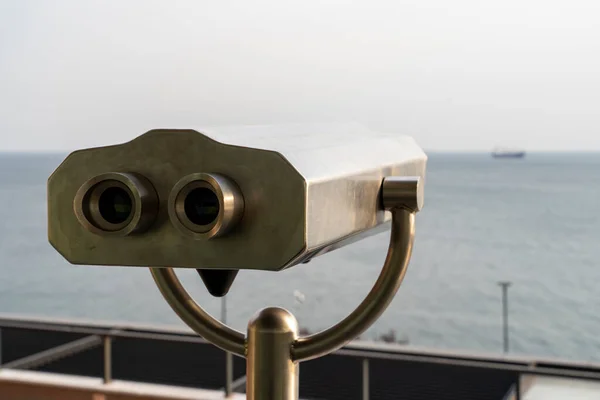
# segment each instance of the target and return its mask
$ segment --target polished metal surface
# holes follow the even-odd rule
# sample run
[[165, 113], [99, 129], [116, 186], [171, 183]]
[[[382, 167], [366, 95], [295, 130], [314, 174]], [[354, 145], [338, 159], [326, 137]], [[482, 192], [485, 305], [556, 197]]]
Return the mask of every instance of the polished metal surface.
[[[394, 208], [392, 230], [388, 252], [383, 269], [373, 288], [358, 308], [342, 321], [328, 329], [316, 334], [298, 339], [290, 350], [294, 360], [303, 361], [321, 356], [337, 349], [361, 334], [380, 316], [394, 296], [404, 276], [411, 255], [414, 236], [414, 214], [401, 208]], [[243, 334], [223, 324], [201, 308], [193, 299], [181, 284], [172, 268], [150, 268], [153, 277], [162, 294], [171, 307], [187, 325], [216, 346], [244, 357], [245, 338]]]
[[231, 287], [239, 271], [234, 269], [229, 270], [221, 269], [197, 269], [197, 270], [208, 292], [215, 297], [222, 297], [226, 295]]
[[[151, 183], [144, 176], [134, 173], [112, 173], [108, 172], [95, 176], [88, 180], [77, 190], [72, 203], [75, 216], [81, 225], [90, 232], [99, 235], [109, 235], [124, 236], [145, 231], [154, 221], [158, 210], [158, 200], [157, 195]], [[119, 223], [112, 223], [104, 218], [99, 207], [101, 195], [107, 190], [112, 188], [120, 188], [128, 195], [132, 203], [132, 209], [127, 219]]]
[[290, 349], [298, 335], [298, 325], [294, 316], [286, 310], [278, 307], [270, 307], [260, 311], [249, 321], [247, 333], [247, 381], [246, 392], [248, 400], [298, 400], [299, 388], [299, 364], [291, 359]]
[[384, 209], [389, 209], [398, 204], [403, 204], [403, 207], [410, 211], [417, 212], [423, 208], [424, 198], [424, 189], [423, 180], [418, 177], [393, 177], [385, 177], [382, 184], [382, 200]]
[[[219, 174], [195, 173], [182, 178], [174, 187], [169, 197], [168, 209], [171, 222], [184, 233], [199, 239], [208, 239], [224, 235], [232, 229], [243, 216], [244, 206], [243, 196], [238, 186], [228, 178]], [[208, 189], [217, 197], [219, 205], [218, 216], [208, 224], [200, 225], [190, 220], [186, 213], [185, 204], [186, 197], [194, 190], [202, 188]]]
[[[210, 342], [223, 349], [247, 357], [247, 393], [249, 399], [298, 399], [298, 363], [325, 355], [340, 348], [369, 328], [388, 306], [398, 289], [406, 272], [412, 251], [414, 236], [414, 213], [409, 210], [411, 204], [415, 204], [418, 197], [418, 185], [412, 184], [413, 190], [405, 189], [404, 196], [396, 196], [397, 202], [392, 199], [386, 203], [392, 214], [392, 229], [387, 257], [380, 275], [372, 289], [360, 305], [346, 318], [332, 327], [314, 335], [298, 339], [298, 327], [295, 319], [288, 311], [278, 308], [267, 308], [258, 313], [249, 323], [247, 339], [240, 333], [224, 325], [202, 309], [191, 297], [178, 280], [172, 268], [151, 268], [152, 274], [158, 287], [169, 304], [185, 323]], [[394, 193], [394, 186], [406, 187], [407, 182], [392, 179], [387, 183]]]
[[[210, 130], [153, 130], [126, 144], [76, 152], [70, 155], [48, 180], [49, 240], [71, 263], [82, 264], [148, 266], [164, 298], [183, 321], [204, 338], [224, 350], [247, 358], [247, 394], [249, 399], [298, 399], [298, 362], [322, 356], [341, 347], [366, 330], [388, 306], [402, 281], [411, 255], [414, 235], [414, 215], [422, 206], [426, 156], [410, 137], [372, 132], [356, 125], [294, 126], [264, 127], [266, 126]], [[248, 269], [279, 270], [295, 265], [387, 228], [390, 221], [392, 230], [387, 258], [375, 285], [361, 304], [344, 320], [317, 334], [298, 339], [298, 323], [289, 312], [280, 308], [268, 308], [261, 311], [249, 322], [247, 336], [223, 324], [202, 309], [185, 290], [170, 266], [196, 268], [206, 282], [209, 271]], [[102, 193], [112, 187], [126, 191], [133, 200], [134, 215], [111, 226], [98, 221], [103, 215], [99, 205]], [[151, 224], [144, 225], [145, 233], [138, 235], [128, 235], [140, 230], [136, 214], [148, 215], [140, 193], [151, 188], [158, 202]], [[67, 207], [74, 200], [75, 214]], [[135, 229], [126, 231], [135, 222]]]
[[[162, 129], [151, 131], [129, 142], [119, 145], [73, 152], [48, 180], [49, 241], [66, 259], [75, 264], [161, 267], [165, 266], [207, 269], [245, 269], [280, 270], [298, 264], [372, 234], [388, 229], [391, 216], [382, 206], [381, 183], [385, 177], [419, 177], [421, 189], [425, 173], [426, 156], [409, 136], [373, 132], [358, 125], [302, 125], [260, 126], [190, 130]], [[91, 179], [107, 172], [144, 176], [155, 190], [160, 202], [156, 217], [144, 233], [123, 237], [100, 235], [80, 223], [71, 206], [79, 188]], [[204, 240], [206, 232], [201, 228], [186, 226], [174, 188], [192, 174], [208, 174], [225, 177], [236, 185], [243, 200], [243, 213], [233, 212], [229, 229], [217, 230], [224, 236]]]
[[315, 124], [263, 125], [236, 127], [205, 128], [199, 131], [220, 142], [275, 151], [282, 155], [301, 175], [306, 183], [306, 248], [293, 262], [306, 262], [311, 258], [351, 243], [364, 237], [390, 228], [386, 225], [380, 226], [391, 220], [390, 214], [384, 212], [379, 199], [382, 179], [391, 176], [403, 177], [408, 176], [420, 177], [424, 181], [427, 157], [411, 137], [394, 133], [375, 132], [359, 124], [349, 123], [345, 124]]
[[300, 338], [294, 344], [292, 350], [292, 359], [299, 361], [303, 361], [319, 357], [329, 353], [341, 347], [358, 336], [371, 326], [385, 310], [395, 295], [403, 279], [407, 269], [412, 251], [414, 236], [414, 214], [402, 208], [392, 208], [392, 230], [386, 259], [382, 270], [374, 286], [360, 305], [346, 318], [335, 325], [323, 331], [306, 337]]

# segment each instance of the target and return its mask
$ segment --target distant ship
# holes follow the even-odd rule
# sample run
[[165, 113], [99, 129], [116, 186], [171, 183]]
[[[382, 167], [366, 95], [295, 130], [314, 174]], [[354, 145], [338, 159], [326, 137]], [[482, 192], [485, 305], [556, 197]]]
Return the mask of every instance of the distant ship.
[[492, 151], [492, 157], [497, 158], [524, 158], [526, 153], [525, 151], [521, 150], [517, 150], [501, 149], [497, 148]]

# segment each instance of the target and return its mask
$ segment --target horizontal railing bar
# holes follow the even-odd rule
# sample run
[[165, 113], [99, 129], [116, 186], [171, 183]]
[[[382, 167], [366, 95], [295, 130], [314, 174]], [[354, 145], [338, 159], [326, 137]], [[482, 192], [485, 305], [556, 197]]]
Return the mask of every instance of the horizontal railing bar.
[[0, 368], [13, 369], [29, 369], [38, 367], [60, 359], [66, 357], [100, 346], [102, 343], [102, 337], [96, 335], [92, 335], [58, 346], [54, 347], [50, 349], [9, 362], [0, 366]]
[[195, 334], [192, 330], [183, 326], [154, 324], [147, 324], [135, 322], [133, 323], [121, 321], [76, 319], [71, 319], [58, 317], [38, 316], [33, 316], [14, 314], [0, 313], [0, 328], [6, 323], [24, 323], [40, 325], [41, 324], [63, 326], [78, 328], [78, 327], [106, 329], [118, 327], [121, 329], [128, 329], [136, 331], [164, 332], [169, 333], [193, 335]]
[[232, 390], [235, 391], [239, 389], [240, 388], [245, 386], [247, 380], [247, 376], [245, 375], [237, 379], [232, 382]]
[[206, 344], [210, 343], [203, 338], [197, 335], [186, 336], [175, 334], [169, 334], [146, 332], [142, 332], [126, 330], [122, 331], [112, 336], [119, 338], [123, 338], [144, 339], [151, 340], [170, 341], [188, 343], [194, 343]]
[[0, 328], [27, 329], [31, 330], [46, 331], [58, 332], [73, 333], [93, 335], [97, 334], [100, 335], [104, 335], [113, 328], [94, 328], [79, 326], [62, 325], [42, 323], [32, 322], [12, 321], [0, 320]]
[[26, 329], [30, 330], [59, 332], [106, 336], [116, 337], [144, 339], [196, 343], [210, 343], [194, 333], [166, 333], [142, 331], [138, 331], [131, 329], [116, 329], [111, 327], [103, 328], [94, 328], [78, 326], [71, 326], [42, 323], [30, 323], [18, 321], [14, 322], [0, 321], [0, 328]]
[[[243, 376], [235, 380], [231, 383], [231, 390], [235, 392], [237, 390], [240, 388], [245, 386], [246, 382], [246, 375]], [[218, 390], [220, 391], [224, 391], [227, 389], [224, 387], [222, 387]]]
[[391, 360], [406, 361], [437, 364], [444, 365], [450, 365], [479, 368], [491, 369], [525, 374], [551, 376], [558, 377], [568, 377], [595, 380], [600, 380], [600, 372], [574, 371], [569, 369], [556, 367], [557, 368], [538, 367], [533, 364], [527, 363], [515, 363], [511, 364], [486, 361], [447, 359], [436, 357], [423, 357], [416, 355], [397, 354], [387, 353], [376, 353], [372, 354], [364, 351], [348, 350], [343, 349], [338, 351], [334, 354], [345, 356], [360, 358]]
[[341, 349], [334, 353], [334, 354], [342, 356], [373, 359], [410, 361], [421, 362], [429, 362], [439, 364], [448, 364], [466, 366], [487, 366], [494, 369], [510, 369], [521, 368], [524, 370], [529, 367], [529, 363], [510, 363], [490, 361], [438, 357], [414, 355], [399, 353], [391, 353], [375, 352], [356, 350]]

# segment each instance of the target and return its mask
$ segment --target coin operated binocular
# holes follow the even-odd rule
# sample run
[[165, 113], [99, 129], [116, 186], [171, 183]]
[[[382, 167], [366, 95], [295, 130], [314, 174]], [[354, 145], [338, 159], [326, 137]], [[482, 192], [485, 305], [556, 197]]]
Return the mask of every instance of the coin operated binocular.
[[[425, 170], [427, 157], [410, 137], [377, 133], [356, 125], [288, 125], [201, 129], [159, 129], [150, 131], [129, 142], [119, 145], [81, 150], [71, 153], [48, 180], [49, 242], [72, 264], [148, 267], [163, 296], [180, 318], [200, 335], [220, 348], [247, 359], [247, 395], [249, 399], [298, 399], [299, 362], [327, 354], [339, 348], [365, 331], [384, 311], [400, 286], [410, 258], [414, 234], [414, 214], [422, 208]], [[219, 322], [194, 302], [176, 277], [174, 268], [197, 268], [210, 294], [221, 297], [229, 291], [239, 269], [279, 271], [308, 262], [315, 257], [391, 227], [389, 250], [382, 270], [373, 288], [359, 307], [343, 320], [322, 332], [300, 338], [295, 317], [284, 309], [273, 307], [262, 309], [250, 321], [246, 335]]]

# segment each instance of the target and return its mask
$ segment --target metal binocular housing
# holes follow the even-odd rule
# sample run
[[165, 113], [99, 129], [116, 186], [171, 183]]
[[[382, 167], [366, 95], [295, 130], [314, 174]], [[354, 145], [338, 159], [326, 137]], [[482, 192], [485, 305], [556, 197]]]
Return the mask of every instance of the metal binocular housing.
[[385, 177], [412, 177], [406, 184], [418, 191], [412, 205], [416, 212], [422, 205], [426, 156], [411, 137], [377, 133], [356, 125], [331, 125], [258, 126], [206, 129], [162, 129], [152, 130], [125, 144], [76, 151], [69, 155], [48, 180], [49, 241], [72, 264], [134, 266], [164, 266], [203, 269], [245, 269], [277, 271], [308, 261], [314, 257], [388, 228], [391, 214], [385, 211], [382, 201], [382, 185]]
[[[49, 241], [69, 262], [77, 264], [147, 266], [166, 301], [184, 322], [207, 340], [226, 351], [247, 358], [246, 394], [250, 400], [297, 400], [299, 391], [299, 363], [334, 351], [366, 330], [385, 310], [400, 286], [410, 260], [414, 235], [414, 215], [422, 206], [426, 156], [410, 137], [377, 133], [355, 125], [288, 125], [186, 130], [166, 129], [152, 130], [129, 142], [120, 145], [75, 151], [59, 167], [48, 181]], [[215, 319], [193, 300], [176, 276], [173, 267], [196, 268], [210, 293], [217, 296], [226, 294], [239, 269], [276, 271], [309, 261], [315, 257], [390, 227], [391, 231], [388, 253], [380, 275], [368, 295], [349, 316], [324, 331], [300, 338], [297, 321], [289, 311], [276, 307], [262, 309], [250, 320], [246, 336]]]

